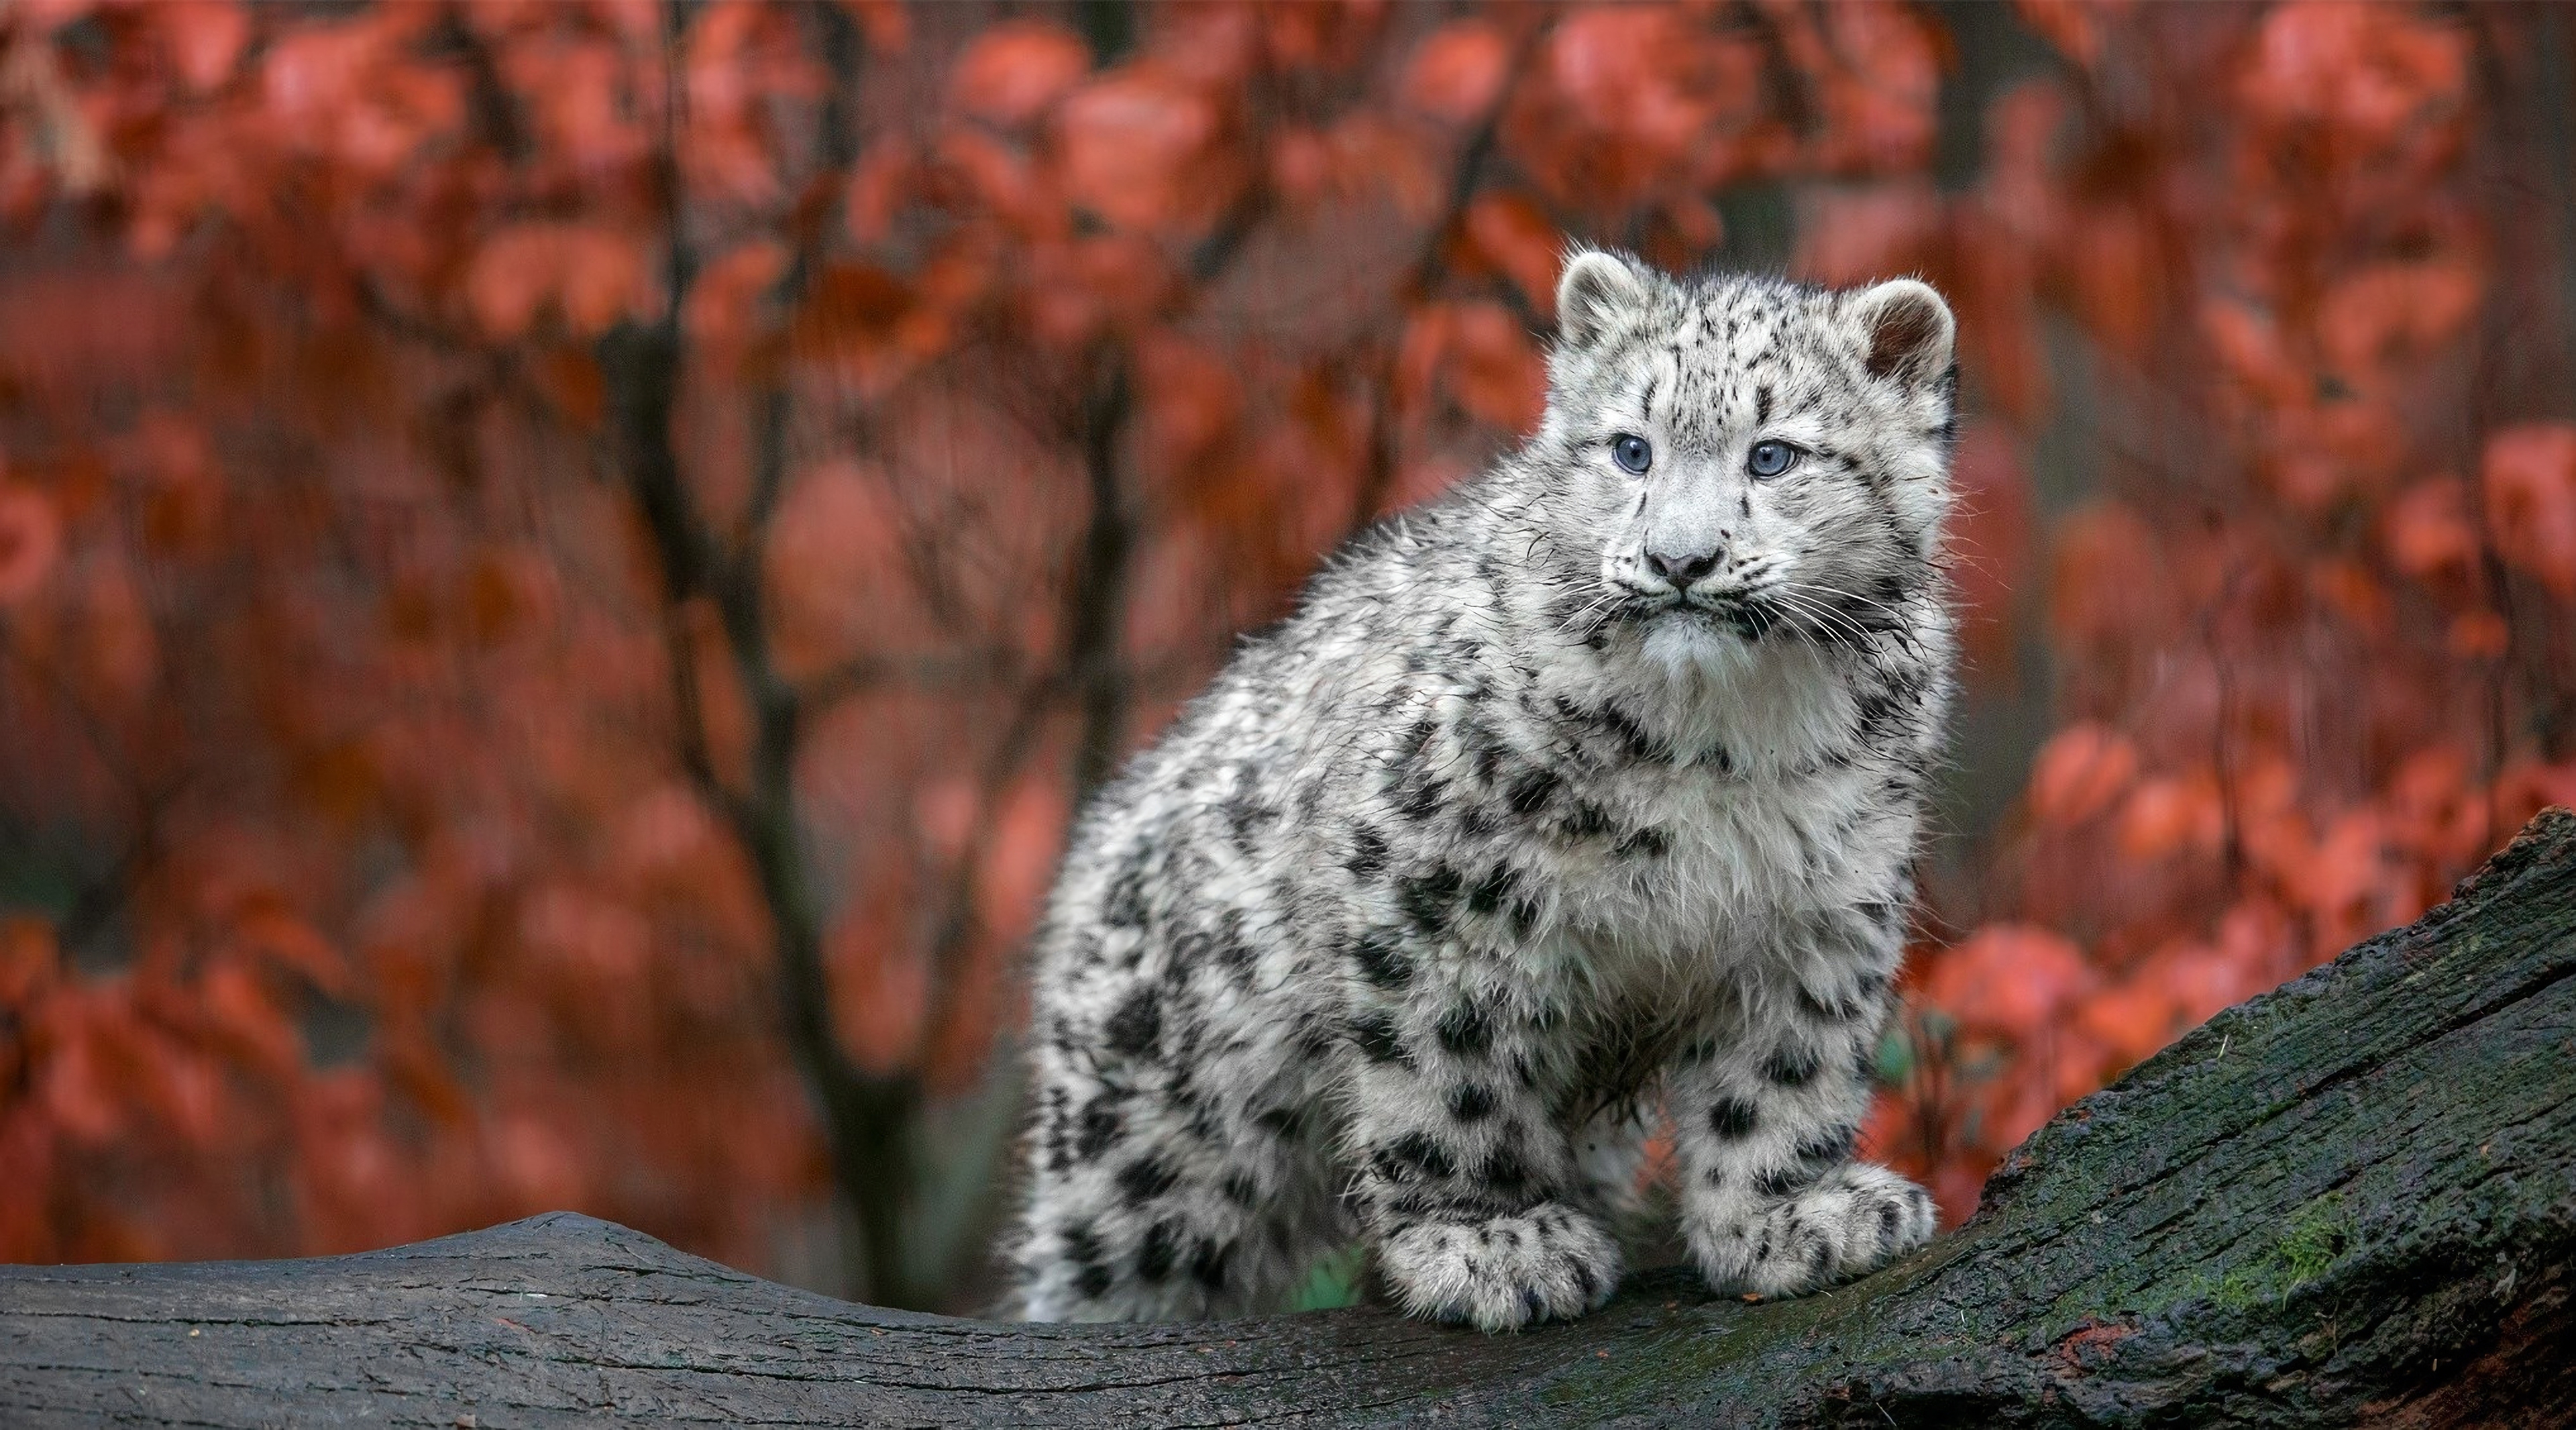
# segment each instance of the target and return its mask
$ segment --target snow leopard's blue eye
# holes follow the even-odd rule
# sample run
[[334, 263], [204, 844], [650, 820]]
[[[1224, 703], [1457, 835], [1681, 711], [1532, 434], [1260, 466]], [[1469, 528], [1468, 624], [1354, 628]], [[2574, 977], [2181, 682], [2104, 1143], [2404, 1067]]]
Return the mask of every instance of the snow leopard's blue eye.
[[1613, 459], [1621, 469], [1633, 475], [1642, 475], [1648, 471], [1652, 461], [1652, 450], [1646, 440], [1634, 434], [1623, 434], [1616, 437], [1612, 444]]
[[1787, 443], [1775, 440], [1766, 440], [1755, 444], [1748, 453], [1747, 468], [1754, 477], [1767, 479], [1780, 476], [1794, 466], [1800, 450]]

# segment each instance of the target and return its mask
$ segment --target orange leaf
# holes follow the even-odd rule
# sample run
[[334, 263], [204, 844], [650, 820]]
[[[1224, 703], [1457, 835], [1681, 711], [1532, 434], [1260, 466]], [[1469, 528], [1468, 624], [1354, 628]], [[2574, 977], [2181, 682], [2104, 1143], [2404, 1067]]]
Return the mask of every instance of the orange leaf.
[[2484, 455], [2482, 485], [2498, 549], [2507, 561], [2533, 574], [2562, 601], [2576, 600], [2576, 424], [2550, 421], [2507, 428], [2490, 439]]
[[1553, 317], [1556, 281], [1567, 240], [1533, 201], [1517, 193], [1488, 193], [1471, 202], [1463, 216], [1463, 230], [1479, 255], [1513, 280], [1535, 312], [1544, 318]]
[[961, 55], [950, 77], [949, 97], [961, 112], [1005, 126], [1024, 126], [1039, 116], [1090, 71], [1090, 50], [1080, 37], [1062, 27], [1043, 20], [1027, 19], [998, 23], [978, 36]]
[[2090, 721], [2071, 726], [2053, 737], [2036, 756], [2029, 785], [2032, 811], [2043, 825], [2061, 829], [2074, 826], [2104, 811], [2126, 791], [2138, 772], [2136, 747], [2123, 735]]
[[2466, 83], [2468, 37], [2452, 26], [2410, 14], [2404, 8], [2345, 4], [2330, 0], [2303, 0], [2274, 9], [2264, 17], [2256, 50], [2240, 91], [2249, 110], [2282, 121], [2319, 121], [2363, 140], [2390, 141], [2419, 123], [2424, 116], [2456, 110]]
[[2475, 310], [2484, 286], [2478, 274], [2463, 263], [2386, 264], [2364, 270], [2330, 291], [2318, 318], [2319, 341], [2331, 363], [2350, 381], [2367, 382], [2377, 365], [2394, 358], [2419, 356], [2459, 333]]
[[565, 230], [559, 298], [565, 321], [575, 337], [593, 337], [646, 305], [644, 260], [638, 245], [630, 235], [596, 226], [579, 226]]
[[201, 980], [201, 1002], [216, 1049], [247, 1069], [281, 1079], [291, 1076], [301, 1062], [302, 1038], [257, 977], [241, 965], [225, 961], [209, 970]]
[[1873, 184], [1863, 188], [1826, 191], [1811, 201], [1812, 212], [1800, 222], [1800, 245], [1796, 268], [1802, 275], [1827, 284], [1849, 285], [1922, 269], [1939, 236], [1943, 214], [1940, 199], [1927, 182]]
[[317, 989], [334, 996], [346, 997], [349, 984], [349, 973], [337, 949], [305, 920], [274, 897], [255, 899], [237, 915], [236, 932], [244, 951], [261, 956], [280, 967], [300, 974]]
[[643, 256], [634, 238], [621, 232], [590, 225], [525, 224], [508, 227], [485, 242], [475, 255], [466, 279], [467, 307], [489, 335], [507, 341], [523, 336], [550, 306], [575, 337], [595, 336], [629, 314], [648, 307]]
[[2203, 776], [2188, 779], [2161, 777], [2144, 781], [2130, 794], [2121, 815], [2118, 837], [2121, 850], [2132, 858], [2147, 860], [2162, 858], [2188, 847], [2215, 849], [2222, 839], [2224, 813], [2214, 781]]
[[903, 937], [901, 913], [892, 900], [882, 894], [843, 916], [826, 935], [826, 954], [832, 974], [833, 1019], [837, 1032], [855, 1060], [871, 1070], [890, 1071], [916, 1062], [924, 1039], [930, 989], [928, 973], [917, 949]]
[[551, 1120], [523, 1112], [500, 1119], [486, 1138], [486, 1154], [499, 1190], [514, 1213], [575, 1206], [584, 1200], [588, 1181], [578, 1149]]
[[1061, 783], [1051, 778], [1025, 779], [1002, 800], [981, 883], [982, 917], [986, 928], [1014, 943], [1026, 934], [1053, 874], [1068, 813]]
[[2015, 9], [2023, 23], [2045, 38], [2062, 54], [2080, 66], [2089, 68], [2099, 56], [2103, 43], [2097, 7], [2078, 0], [2015, 0]]
[[0, 1010], [22, 1015], [53, 982], [58, 969], [58, 952], [52, 927], [41, 919], [21, 917], [0, 919]]
[[2479, 545], [2477, 533], [2467, 511], [2465, 486], [2456, 478], [2442, 477], [2416, 483], [2401, 494], [2388, 510], [2382, 529], [2391, 562], [2401, 572], [2420, 581], [2440, 575], [2463, 577], [2475, 569]]
[[40, 1102], [52, 1122], [75, 1140], [97, 1145], [114, 1140], [126, 1125], [126, 1112], [110, 1088], [106, 1069], [102, 1065], [102, 1033], [97, 1016], [60, 1019], [55, 1024], [57, 1039], [34, 1079]]
[[250, 17], [244, 8], [231, 0], [192, 0], [188, 3], [166, 6], [147, 12], [162, 26], [179, 72], [190, 88], [202, 94], [217, 89], [230, 77], [249, 37]]
[[61, 538], [60, 522], [53, 504], [44, 493], [22, 486], [0, 485], [0, 604], [24, 599], [41, 585], [52, 568], [59, 553]]
[[1545, 369], [1536, 347], [1518, 317], [1495, 303], [1470, 302], [1451, 305], [1448, 312], [1445, 376], [1448, 387], [1463, 408], [1481, 420], [1506, 432], [1523, 433], [1534, 427], [1544, 407]]
[[1407, 102], [1429, 114], [1451, 122], [1464, 122], [1485, 114], [1500, 88], [1509, 56], [1505, 39], [1491, 24], [1481, 20], [1461, 20], [1446, 25], [1430, 34], [1415, 51], [1399, 89]]
[[2073, 1002], [2091, 992], [2096, 978], [2077, 945], [2058, 933], [2032, 925], [2000, 924], [1985, 926], [1964, 943], [1939, 956], [1924, 984], [1925, 999], [1966, 1026], [2026, 1038], [2056, 1021]]
[[2510, 650], [2511, 629], [2501, 616], [2492, 610], [2475, 609], [2458, 614], [2447, 627], [2445, 647], [2454, 657], [2469, 661], [2491, 660], [2501, 657]]
[[525, 333], [550, 293], [559, 270], [558, 243], [552, 230], [539, 225], [510, 229], [487, 241], [475, 256], [467, 278], [466, 299], [478, 323], [494, 338], [511, 340]]
[[1245, 175], [1226, 149], [1226, 118], [1210, 93], [1168, 71], [1146, 65], [1132, 65], [1093, 80], [1064, 102], [1059, 119], [1064, 184], [1071, 197], [1115, 226], [1138, 230], [1195, 230], [1228, 205]]
[[1243, 396], [1237, 371], [1219, 352], [1160, 329], [1143, 337], [1138, 344], [1138, 380], [1147, 452], [1160, 469], [1173, 474], [1186, 471], [1229, 437], [1239, 419]]
[[2122, 1065], [2133, 1064], [2164, 1046], [2175, 1033], [2178, 1009], [2172, 994], [2152, 978], [2133, 978], [2129, 982], [2103, 991], [2084, 1001], [2078, 1012], [2078, 1024], [2107, 1047]]

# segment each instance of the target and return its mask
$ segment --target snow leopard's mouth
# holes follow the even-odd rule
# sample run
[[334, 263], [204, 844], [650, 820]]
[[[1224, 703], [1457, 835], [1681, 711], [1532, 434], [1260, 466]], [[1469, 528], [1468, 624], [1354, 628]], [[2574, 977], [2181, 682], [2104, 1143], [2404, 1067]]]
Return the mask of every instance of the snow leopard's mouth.
[[1632, 598], [1622, 604], [1621, 618], [1647, 628], [1668, 622], [1687, 622], [1731, 634], [1748, 641], [1760, 641], [1782, 624], [1782, 618], [1757, 591], [1737, 591], [1717, 594], [1694, 593], [1690, 595], [1668, 594]]

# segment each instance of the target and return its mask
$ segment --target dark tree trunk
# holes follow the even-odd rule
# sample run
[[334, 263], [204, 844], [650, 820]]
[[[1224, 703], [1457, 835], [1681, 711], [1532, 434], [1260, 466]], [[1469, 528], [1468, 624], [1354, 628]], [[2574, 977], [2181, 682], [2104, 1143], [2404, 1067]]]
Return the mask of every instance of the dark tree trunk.
[[2576, 816], [2553, 810], [2430, 916], [2223, 1015], [2050, 1124], [2011, 1157], [1968, 1226], [1882, 1274], [1827, 1294], [1759, 1306], [1711, 1300], [1679, 1272], [1642, 1276], [1607, 1310], [1571, 1325], [1494, 1338], [1358, 1310], [1235, 1323], [1026, 1328], [874, 1310], [780, 1287], [683, 1254], [636, 1232], [566, 1213], [369, 1255], [300, 1262], [0, 1269], [0, 1424], [384, 1422], [498, 1427], [619, 1416], [662, 1423], [1144, 1425], [1413, 1423], [1862, 1425], [2567, 1424], [2576, 1416]]

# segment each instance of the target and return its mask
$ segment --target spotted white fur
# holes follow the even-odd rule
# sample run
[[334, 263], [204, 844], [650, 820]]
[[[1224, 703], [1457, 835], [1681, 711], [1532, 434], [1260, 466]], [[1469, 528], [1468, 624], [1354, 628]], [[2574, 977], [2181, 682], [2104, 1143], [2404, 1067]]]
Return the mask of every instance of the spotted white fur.
[[[1632, 1189], [1638, 1142], [1660, 1104], [1676, 1126], [1684, 1241], [1717, 1288], [1789, 1295], [1866, 1271], [1928, 1239], [1934, 1211], [1919, 1187], [1849, 1158], [1906, 925], [1918, 806], [1948, 697], [1952, 633], [1939, 566], [1952, 416], [1952, 316], [1932, 289], [1905, 280], [1839, 293], [1746, 276], [1676, 282], [1613, 253], [1578, 252], [1566, 267], [1543, 427], [1494, 469], [1357, 540], [1314, 579], [1294, 617], [1255, 639], [1081, 820], [1038, 937], [1031, 1189], [1015, 1254], [1030, 1319], [1180, 1319], [1273, 1305], [1321, 1252], [1359, 1235], [1387, 1292], [1409, 1311], [1497, 1330], [1584, 1312], [1612, 1294], [1621, 1264], [1606, 1222]], [[1796, 465], [1761, 478], [1760, 442], [1788, 443]]]

